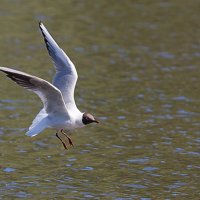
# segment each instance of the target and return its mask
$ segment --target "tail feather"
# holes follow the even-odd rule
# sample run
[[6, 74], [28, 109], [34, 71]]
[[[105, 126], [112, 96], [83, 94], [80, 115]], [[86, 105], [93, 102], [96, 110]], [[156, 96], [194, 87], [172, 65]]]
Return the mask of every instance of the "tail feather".
[[30, 127], [29, 126], [29, 130], [33, 128], [35, 126], [43, 119], [47, 116], [47, 114], [44, 108], [41, 110], [40, 111], [35, 118], [32, 123]]
[[35, 136], [41, 132], [45, 129], [48, 128], [47, 122], [46, 118], [42, 118], [44, 119], [41, 119], [41, 121], [37, 121], [37, 123], [34, 123], [34, 127], [32, 124], [30, 127], [28, 132], [26, 132], [26, 135], [31, 137]]
[[41, 128], [36, 127], [31, 129], [27, 132], [26, 131], [26, 135], [32, 137], [36, 136], [37, 135], [45, 129], [46, 128], [39, 129]]

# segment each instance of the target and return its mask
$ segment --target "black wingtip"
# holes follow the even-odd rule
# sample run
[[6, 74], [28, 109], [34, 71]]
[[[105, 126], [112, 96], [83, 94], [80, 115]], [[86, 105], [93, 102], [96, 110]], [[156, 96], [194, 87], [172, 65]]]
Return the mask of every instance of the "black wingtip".
[[40, 28], [42, 24], [42, 21], [40, 20], [38, 22]]
[[7, 70], [0, 69], [0, 71], [4, 72], [8, 78], [9, 78], [19, 85], [27, 89], [32, 89], [34, 88], [34, 84], [32, 83], [31, 83], [30, 79], [31, 81], [31, 77], [23, 74], [19, 74], [15, 72], [5, 71]]
[[42, 21], [37, 22], [39, 23], [39, 28], [43, 35], [44, 37], [44, 34], [42, 28], [42, 23], [43, 25]]

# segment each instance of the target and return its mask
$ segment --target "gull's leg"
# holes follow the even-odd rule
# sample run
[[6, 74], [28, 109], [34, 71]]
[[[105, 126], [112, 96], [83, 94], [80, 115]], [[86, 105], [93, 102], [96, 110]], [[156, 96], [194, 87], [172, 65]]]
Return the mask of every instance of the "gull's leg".
[[62, 143], [65, 149], [68, 149], [66, 145], [59, 136], [58, 133], [59, 132], [56, 132], [56, 136]]
[[74, 147], [72, 140], [64, 131], [65, 130], [61, 129], [61, 133], [66, 136], [68, 140], [70, 145]]

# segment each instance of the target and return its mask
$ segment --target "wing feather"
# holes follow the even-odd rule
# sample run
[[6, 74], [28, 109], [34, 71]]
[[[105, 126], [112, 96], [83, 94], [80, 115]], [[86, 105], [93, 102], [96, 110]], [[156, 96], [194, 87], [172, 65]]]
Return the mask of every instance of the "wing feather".
[[58, 112], [64, 113], [62, 112], [67, 112], [63, 98], [61, 93], [59, 89], [58, 89], [50, 83], [42, 79], [23, 72], [12, 69], [5, 67], [0, 67], [0, 71], [4, 72], [7, 76], [19, 85], [35, 93], [39, 96], [42, 101], [44, 105], [44, 108], [47, 113], [48, 114]]
[[65, 53], [58, 45], [41, 22], [39, 22], [39, 26], [43, 36], [48, 52], [52, 59], [56, 70], [56, 73], [53, 79], [53, 85], [57, 87], [61, 92], [65, 102], [66, 106], [68, 109], [73, 106], [77, 106], [75, 104], [74, 95], [74, 91], [75, 87], [78, 77], [76, 69], [74, 65], [70, 59]]

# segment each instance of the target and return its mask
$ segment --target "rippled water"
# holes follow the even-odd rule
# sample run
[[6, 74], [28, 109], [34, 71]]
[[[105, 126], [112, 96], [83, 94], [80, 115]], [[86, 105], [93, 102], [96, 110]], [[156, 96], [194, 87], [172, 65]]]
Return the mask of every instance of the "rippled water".
[[1, 18], [0, 49], [1, 66], [12, 66], [50, 81], [54, 73], [53, 67], [38, 29], [37, 21], [42, 20], [59, 44], [67, 53], [75, 64], [79, 74], [79, 79], [76, 90], [76, 101], [81, 111], [89, 111], [99, 118], [101, 124], [88, 126], [83, 129], [74, 131], [71, 136], [76, 147], [66, 151], [56, 137], [53, 130], [48, 130], [34, 138], [30, 138], [24, 135], [31, 122], [42, 106], [37, 96], [20, 88], [2, 75], [0, 75], [0, 181], [0, 199], [111, 199], [120, 200], [139, 199], [143, 200], [164, 199], [200, 199], [200, 175], [200, 115], [199, 111], [200, 103], [199, 81], [200, 77], [200, 34], [199, 23], [200, 15], [199, 10], [200, 2], [196, 0], [186, 1], [160, 1], [88, 1], [34, 1], [13, 0], [1, 2], [0, 14]]

